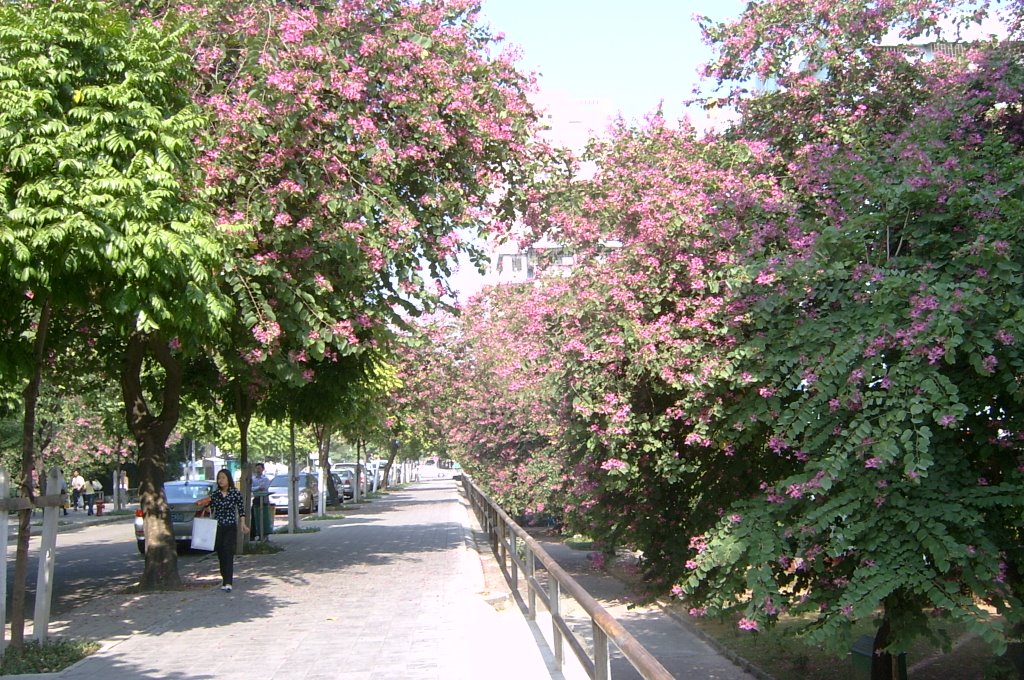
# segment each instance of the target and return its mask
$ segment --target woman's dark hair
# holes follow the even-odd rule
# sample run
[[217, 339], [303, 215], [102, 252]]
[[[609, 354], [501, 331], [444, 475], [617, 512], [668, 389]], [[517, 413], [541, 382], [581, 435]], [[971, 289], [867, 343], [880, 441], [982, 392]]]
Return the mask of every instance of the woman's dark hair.
[[[228, 489], [234, 489], [235, 485], [232, 474], [228, 469], [224, 468], [219, 470], [215, 479], [218, 478], [221, 473], [223, 473], [226, 475], [228, 482]], [[219, 489], [219, 479], [216, 485]]]

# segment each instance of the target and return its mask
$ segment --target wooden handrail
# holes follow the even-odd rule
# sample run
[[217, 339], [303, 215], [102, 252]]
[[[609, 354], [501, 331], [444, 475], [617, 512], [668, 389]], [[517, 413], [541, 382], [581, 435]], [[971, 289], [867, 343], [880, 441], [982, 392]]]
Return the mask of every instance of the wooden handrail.
[[[512, 560], [512, 586], [517, 589], [516, 568], [523, 571], [531, 600], [539, 600], [552, 615], [553, 625], [559, 632], [569, 637], [567, 642], [590, 677], [595, 680], [611, 680], [607, 642], [614, 643], [629, 663], [647, 680], [672, 680], [672, 676], [652, 654], [645, 648], [547, 553], [544, 548], [463, 473], [462, 478], [463, 486], [483, 527], [490, 535], [492, 546], [507, 573], [505, 561], [506, 555]], [[559, 606], [551, 601], [542, 585], [533, 575], [515, 549], [515, 539], [506, 539], [495, 518], [545, 567], [551, 579], [555, 580], [563, 593], [573, 598], [590, 617], [596, 634], [599, 629], [607, 638], [604, 647], [595, 639], [594, 658], [591, 658], [559, 612]], [[561, 635], [555, 634], [555, 664], [561, 669]]]

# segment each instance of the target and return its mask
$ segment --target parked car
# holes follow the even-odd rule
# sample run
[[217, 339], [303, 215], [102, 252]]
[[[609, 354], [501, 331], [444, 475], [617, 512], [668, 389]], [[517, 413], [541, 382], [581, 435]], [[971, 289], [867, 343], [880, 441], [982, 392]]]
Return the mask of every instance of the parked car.
[[[164, 488], [170, 510], [174, 536], [179, 552], [183, 552], [191, 548], [192, 525], [193, 519], [203, 511], [196, 505], [196, 501], [210, 495], [216, 487], [213, 480], [165, 481]], [[143, 513], [140, 509], [135, 512], [134, 528], [138, 549], [141, 554], [145, 554], [145, 538]]]
[[[299, 512], [312, 513], [318, 508], [318, 481], [317, 476], [311, 473], [302, 472], [298, 474], [296, 506]], [[276, 507], [275, 513], [287, 513], [289, 501], [289, 475], [285, 473], [274, 477], [270, 482], [268, 502]]]
[[[344, 470], [349, 470], [352, 474], [354, 480], [357, 468], [356, 463], [336, 463], [332, 465], [332, 472], [340, 472]], [[366, 494], [368, 489], [368, 478], [366, 469], [361, 462], [358, 467], [361, 478], [361, 495]]]
[[344, 468], [331, 473], [334, 480], [335, 485], [343, 499], [352, 499], [354, 496], [355, 482], [355, 474], [353, 470]]

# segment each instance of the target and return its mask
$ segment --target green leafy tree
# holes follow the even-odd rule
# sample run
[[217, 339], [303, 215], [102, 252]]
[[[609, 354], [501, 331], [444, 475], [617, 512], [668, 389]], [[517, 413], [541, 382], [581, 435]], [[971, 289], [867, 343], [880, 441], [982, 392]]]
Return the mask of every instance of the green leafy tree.
[[[179, 355], [198, 350], [214, 319], [226, 317], [227, 310], [216, 292], [212, 274], [223, 260], [218, 236], [200, 204], [191, 141], [203, 123], [181, 82], [190, 62], [171, 23], [134, 19], [114, 5], [86, 0], [5, 3], [0, 10], [0, 145], [3, 173], [0, 177], [0, 267], [6, 289], [21, 289], [27, 339], [35, 343], [27, 379], [24, 470], [29, 469], [33, 449], [29, 426], [47, 347], [46, 338], [52, 313], [69, 307], [94, 320], [91, 340], [105, 344], [109, 357], [123, 357], [120, 376], [128, 427], [139, 449], [140, 489], [148, 536], [143, 588], [178, 586], [173, 536], [163, 490], [162, 449], [178, 418], [181, 375]], [[158, 365], [157, 391], [144, 390], [143, 365]], [[149, 409], [154, 395], [162, 405], [158, 413]]]

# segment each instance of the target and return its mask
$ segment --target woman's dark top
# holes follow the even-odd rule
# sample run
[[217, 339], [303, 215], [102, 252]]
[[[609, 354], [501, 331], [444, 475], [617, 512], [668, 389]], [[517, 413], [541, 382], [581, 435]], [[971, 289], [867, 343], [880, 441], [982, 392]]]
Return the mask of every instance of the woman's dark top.
[[219, 489], [214, 491], [210, 497], [211, 501], [210, 506], [213, 518], [217, 520], [219, 526], [236, 525], [236, 510], [237, 512], [237, 517], [245, 517], [242, 495], [237, 488], [230, 488], [224, 496]]

